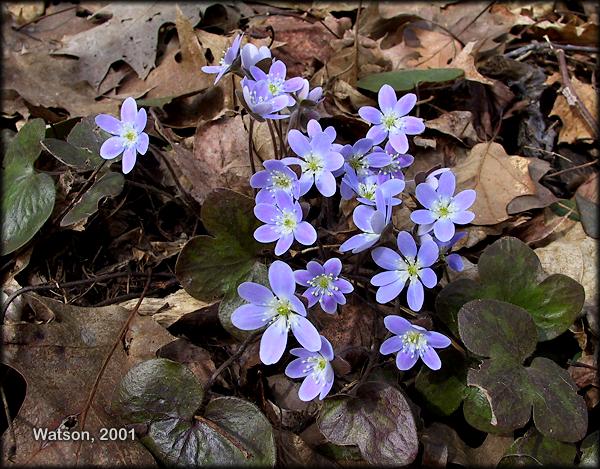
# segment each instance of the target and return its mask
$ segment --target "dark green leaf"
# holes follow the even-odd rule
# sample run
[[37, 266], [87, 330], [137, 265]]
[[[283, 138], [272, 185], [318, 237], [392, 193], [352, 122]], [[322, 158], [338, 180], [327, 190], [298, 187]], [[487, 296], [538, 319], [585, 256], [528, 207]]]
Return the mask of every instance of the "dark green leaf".
[[587, 235], [593, 238], [598, 239], [600, 235], [598, 216], [599, 206], [598, 204], [584, 196], [576, 192], [575, 199], [580, 216], [582, 225]]
[[484, 432], [495, 434], [512, 434], [513, 429], [507, 428], [501, 428], [497, 425], [492, 425], [492, 411], [488, 400], [482, 390], [476, 387], [472, 386], [465, 389], [465, 399], [463, 403], [463, 413], [466, 421], [475, 428]]
[[574, 199], [559, 199], [558, 201], [553, 203], [549, 207], [555, 214], [562, 217], [566, 215], [568, 218], [574, 221], [580, 221], [580, 216]]
[[339, 445], [357, 445], [364, 459], [371, 464], [378, 466], [391, 465], [406, 465], [414, 461], [418, 451], [418, 442], [414, 417], [409, 403], [403, 394], [393, 387], [371, 382], [364, 385], [359, 389], [357, 397], [342, 396], [326, 399], [319, 417], [319, 429], [329, 442]]
[[101, 129], [95, 124], [94, 117], [86, 117], [73, 127], [73, 128], [67, 137], [67, 142], [72, 145], [79, 148], [88, 150], [96, 157], [98, 162], [103, 161], [99, 156], [101, 146], [111, 135]]
[[85, 192], [81, 198], [69, 211], [62, 219], [60, 225], [64, 227], [85, 220], [90, 216], [97, 211], [100, 200], [105, 197], [115, 197], [121, 193], [125, 181], [124, 176], [120, 173], [112, 172], [108, 172], [98, 180]]
[[365, 89], [374, 92], [378, 92], [381, 87], [385, 84], [389, 85], [397, 91], [406, 91], [413, 90], [419, 83], [442, 83], [456, 80], [464, 75], [464, 70], [455, 68], [434, 68], [430, 69], [421, 69], [399, 70], [368, 75], [359, 80], [357, 84], [358, 88]]
[[275, 444], [271, 426], [256, 406], [239, 398], [231, 397], [222, 397], [210, 400], [202, 416], [196, 415], [205, 393], [191, 371], [179, 363], [160, 358], [144, 362], [131, 369], [122, 381], [118, 393], [118, 407], [125, 423], [145, 424], [148, 432], [140, 439], [161, 463], [168, 466], [177, 465], [200, 467], [217, 465], [232, 466], [245, 465], [271, 467], [275, 464]]
[[584, 291], [582, 286], [571, 278], [561, 274], [550, 275], [540, 282], [544, 275], [540, 262], [533, 250], [516, 238], [507, 237], [497, 241], [484, 250], [480, 258], [478, 266], [480, 281], [460, 279], [447, 285], [436, 298], [436, 308], [441, 318], [453, 332], [457, 334], [457, 317], [459, 309], [468, 301], [479, 298], [489, 298], [508, 302], [526, 309], [534, 320], [539, 341], [549, 340], [556, 337], [568, 329], [580, 312], [584, 301]]
[[36, 234], [52, 213], [55, 200], [55, 193], [54, 182], [48, 174], [35, 172], [33, 165], [39, 156], [41, 149], [40, 141], [44, 138], [45, 130], [45, 125], [42, 119], [34, 119], [26, 124], [12, 140], [8, 146], [2, 166], [2, 242], [1, 255], [5, 255], [23, 246]]
[[207, 197], [202, 207], [201, 216], [204, 226], [215, 237], [202, 235], [191, 239], [182, 250], [176, 263], [176, 274], [182, 285], [189, 294], [203, 301], [210, 301], [237, 287], [241, 280], [246, 277], [255, 262], [261, 247], [254, 239], [253, 232], [260, 224], [253, 215], [254, 200], [230, 189], [214, 189]]
[[73, 168], [79, 171], [86, 171], [94, 169], [103, 160], [97, 155], [95, 155], [88, 150], [76, 147], [62, 140], [51, 138], [47, 138], [42, 141], [43, 148], [64, 164]]
[[546, 437], [532, 427], [524, 436], [517, 439], [506, 452], [504, 456], [497, 467], [519, 467], [535, 465], [558, 467], [564, 467], [573, 466], [576, 453], [576, 449], [573, 444], [563, 443], [553, 439]]
[[599, 461], [599, 449], [598, 445], [599, 441], [599, 433], [600, 432], [596, 431], [586, 437], [582, 443], [580, 448], [582, 452], [579, 465], [581, 467], [598, 467]]

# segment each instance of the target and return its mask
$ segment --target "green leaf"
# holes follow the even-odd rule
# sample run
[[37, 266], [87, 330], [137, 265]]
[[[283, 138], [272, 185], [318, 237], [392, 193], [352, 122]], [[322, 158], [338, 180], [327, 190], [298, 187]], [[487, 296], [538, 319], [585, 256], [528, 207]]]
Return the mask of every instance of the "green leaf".
[[9, 144], [4, 159], [2, 167], [2, 242], [1, 255], [5, 255], [16, 250], [26, 244], [40, 229], [52, 213], [55, 200], [55, 189], [53, 180], [49, 175], [36, 172], [33, 167], [41, 151], [40, 141], [44, 138], [45, 126], [43, 119], [35, 119], [25, 124]]
[[517, 439], [510, 447], [500, 461], [497, 467], [518, 467], [536, 465], [544, 466], [561, 467], [573, 466], [576, 453], [576, 447], [572, 444], [564, 443], [547, 437], [532, 428], [524, 436]]
[[99, 157], [101, 145], [112, 136], [97, 126], [93, 117], [87, 117], [82, 119], [79, 123], [75, 125], [67, 137], [67, 142], [76, 147], [89, 150], [93, 155], [98, 156], [99, 161], [103, 160]]
[[[237, 286], [227, 292], [219, 305], [218, 314], [219, 319], [224, 329], [234, 337], [239, 340], [243, 340], [253, 334], [253, 331], [246, 331], [239, 329], [232, 324], [231, 320], [231, 316], [236, 309], [247, 302], [238, 295]], [[269, 288], [268, 271], [266, 266], [262, 263], [256, 262], [251, 269], [246, 278], [242, 279], [241, 282], [252, 282], [261, 284]]]
[[254, 200], [233, 190], [218, 188], [209, 193], [202, 207], [201, 216], [204, 226], [215, 237], [203, 235], [192, 238], [183, 248], [176, 263], [176, 274], [184, 289], [192, 296], [203, 301], [210, 301], [223, 295], [236, 287], [248, 274], [254, 264], [262, 246], [254, 240], [253, 232], [260, 224], [253, 215]]
[[268, 421], [255, 405], [236, 397], [221, 397], [210, 400], [202, 416], [196, 415], [205, 392], [191, 371], [179, 363], [160, 358], [144, 362], [132, 368], [123, 379], [118, 390], [118, 409], [125, 423], [146, 425], [147, 430], [140, 440], [161, 463], [167, 466], [178, 465], [199, 467], [220, 465], [231, 466], [245, 465], [271, 467], [275, 465], [275, 443], [272, 429]]
[[372, 382], [368, 382], [359, 389], [357, 397], [343, 396], [326, 399], [321, 410], [318, 424], [321, 432], [329, 442], [339, 445], [357, 445], [363, 458], [369, 463], [377, 466], [394, 465], [407, 465], [414, 461], [418, 452], [418, 442], [415, 421], [409, 402], [400, 391], [390, 386]]
[[374, 92], [378, 92], [381, 87], [385, 84], [389, 85], [397, 91], [404, 91], [413, 90], [419, 83], [442, 83], [456, 80], [464, 75], [464, 70], [456, 68], [433, 68], [431, 69], [421, 69], [401, 70], [379, 73], [368, 75], [359, 80], [357, 84], [358, 88], [365, 89]]
[[470, 386], [465, 389], [465, 398], [463, 404], [463, 414], [467, 423], [477, 429], [487, 433], [496, 434], [503, 434], [512, 433], [512, 430], [499, 427], [490, 423], [493, 417], [489, 402], [482, 390], [476, 387]]
[[540, 262], [533, 250], [516, 238], [507, 237], [499, 240], [486, 248], [480, 258], [478, 265], [480, 281], [460, 279], [450, 283], [442, 290], [436, 299], [436, 309], [440, 317], [456, 335], [457, 331], [457, 317], [459, 309], [468, 301], [479, 298], [497, 299], [511, 303], [527, 310], [535, 323], [539, 342], [553, 339], [568, 329], [582, 309], [585, 296], [583, 288], [578, 282], [567, 276], [560, 274], [553, 274], [540, 281], [545, 276]]
[[121, 193], [125, 180], [124, 176], [120, 173], [112, 172], [108, 172], [98, 180], [85, 192], [81, 198], [65, 215], [61, 221], [60, 226], [68, 226], [79, 222], [84, 221], [98, 210], [98, 205], [101, 199], [105, 197], [115, 197]]
[[598, 440], [599, 442], [599, 432], [595, 431], [584, 439], [581, 445], [581, 449], [582, 453], [580, 460], [579, 467], [598, 467], [599, 459], [598, 454], [599, 456]]
[[415, 385], [416, 390], [422, 395], [431, 409], [435, 412], [442, 415], [447, 416], [453, 413], [459, 407], [465, 396], [466, 388], [466, 378], [467, 374], [466, 365], [463, 358], [460, 353], [453, 349], [446, 349], [439, 353], [443, 365], [441, 369], [436, 371], [431, 370], [427, 367], [422, 367], [416, 378]]
[[[577, 394], [577, 388], [567, 371], [561, 368], [552, 361], [542, 357], [535, 357], [529, 368], [521, 364], [534, 351], [536, 343], [535, 324], [526, 310], [512, 304], [495, 300], [474, 300], [461, 307], [458, 318], [460, 336], [469, 351], [486, 357], [478, 369], [469, 369], [467, 377], [467, 384], [478, 388], [488, 401], [491, 411], [489, 423], [500, 432], [508, 432], [524, 426], [530, 420], [532, 409], [535, 426], [544, 435], [561, 441], [572, 442], [582, 439], [587, 429], [587, 412], [583, 398]], [[476, 415], [476, 421], [482, 415]]]

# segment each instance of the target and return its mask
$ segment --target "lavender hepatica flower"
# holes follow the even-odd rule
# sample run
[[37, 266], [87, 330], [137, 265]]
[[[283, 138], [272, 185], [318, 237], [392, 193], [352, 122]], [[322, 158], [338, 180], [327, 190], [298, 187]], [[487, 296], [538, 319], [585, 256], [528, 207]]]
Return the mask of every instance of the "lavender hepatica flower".
[[297, 200], [299, 197], [299, 184], [297, 175], [286, 165], [279, 160], [268, 160], [263, 163], [265, 169], [254, 174], [250, 180], [250, 185], [254, 188], [260, 189], [256, 196], [256, 204], [265, 203], [271, 204], [276, 203], [276, 194], [279, 192], [284, 192], [292, 196]]
[[303, 86], [302, 77], [296, 77], [286, 80], [286, 74], [287, 72], [285, 64], [280, 60], [276, 60], [271, 66], [268, 74], [263, 71], [259, 68], [255, 66], [250, 67], [251, 74], [256, 81], [265, 81], [267, 84], [267, 89], [273, 97], [285, 96], [288, 101], [286, 106], [293, 106], [295, 102], [295, 99], [287, 94], [293, 92], [298, 91]]
[[256, 81], [244, 79], [241, 81], [242, 87], [242, 94], [246, 107], [253, 117], [260, 121], [267, 119], [281, 119], [288, 118], [288, 115], [276, 114], [288, 106], [288, 95], [284, 94], [274, 97], [269, 90], [269, 84], [266, 80]]
[[121, 109], [121, 120], [107, 114], [101, 114], [95, 117], [96, 124], [102, 129], [113, 135], [102, 144], [100, 151], [100, 156], [105, 159], [112, 159], [123, 153], [123, 157], [122, 161], [124, 174], [129, 173], [135, 165], [137, 152], [144, 156], [148, 148], [149, 144], [149, 137], [144, 131], [147, 121], [147, 117], [145, 109], [137, 109], [136, 101], [129, 96], [123, 103]]
[[371, 280], [371, 284], [378, 287], [375, 299], [380, 303], [386, 303], [397, 297], [404, 288], [405, 284], [409, 282], [407, 294], [408, 305], [414, 311], [420, 311], [424, 301], [424, 292], [423, 285], [428, 288], [433, 288], [437, 283], [437, 278], [434, 272], [430, 267], [438, 258], [438, 248], [435, 242], [431, 240], [425, 241], [418, 250], [413, 238], [408, 232], [404, 231], [397, 235], [397, 246], [402, 256], [398, 252], [386, 247], [375, 248], [371, 254], [375, 263], [386, 270], [374, 276]]
[[272, 57], [271, 50], [266, 46], [262, 46], [259, 48], [255, 45], [251, 43], [247, 43], [242, 47], [241, 54], [241, 59], [242, 67], [250, 73], [250, 69], [263, 59], [270, 58]]
[[299, 398], [303, 401], [307, 402], [312, 400], [318, 396], [321, 401], [331, 390], [334, 380], [334, 372], [330, 362], [334, 357], [333, 347], [329, 341], [324, 337], [320, 335], [321, 343], [321, 347], [319, 351], [312, 351], [302, 348], [295, 348], [289, 351], [291, 354], [298, 357], [288, 364], [285, 370], [285, 374], [291, 378], [305, 378], [299, 390]]
[[438, 245], [439, 251], [439, 259], [445, 262], [448, 266], [448, 267], [457, 272], [461, 272], [465, 266], [462, 258], [459, 254], [450, 252], [453, 246], [460, 240], [466, 236], [466, 232], [458, 232], [449, 241], [443, 242], [438, 240], [437, 238], [433, 237], [429, 234], [425, 234], [420, 237], [421, 244], [427, 240], [433, 240]]
[[414, 366], [419, 358], [432, 370], [439, 370], [441, 367], [441, 361], [437, 353], [434, 349], [448, 347], [451, 342], [449, 338], [444, 335], [434, 331], [429, 331], [419, 326], [411, 324], [408, 320], [396, 315], [389, 315], [384, 319], [384, 323], [387, 329], [391, 331], [394, 335], [383, 342], [380, 347], [380, 353], [386, 355], [397, 352], [396, 361], [396, 365], [399, 370], [404, 371], [408, 370]]
[[308, 288], [302, 295], [308, 299], [309, 308], [313, 306], [318, 302], [324, 311], [331, 314], [335, 313], [337, 308], [337, 304], [345, 304], [346, 300], [344, 295], [353, 291], [353, 286], [346, 280], [339, 277], [342, 269], [342, 264], [340, 260], [336, 258], [328, 259], [323, 265], [315, 261], [310, 261], [307, 265], [307, 269], [294, 271], [294, 275], [297, 283]]
[[326, 197], [332, 196], [336, 190], [336, 183], [335, 178], [332, 172], [338, 169], [342, 166], [344, 160], [341, 154], [332, 148], [332, 142], [329, 135], [325, 132], [318, 133], [310, 140], [304, 135], [296, 129], [292, 129], [288, 134], [288, 142], [291, 148], [300, 158], [292, 157], [284, 158], [282, 161], [287, 164], [296, 164], [300, 165], [302, 172], [300, 179], [300, 195], [305, 194], [315, 184], [320, 193]]
[[203, 66], [202, 69], [203, 72], [211, 74], [216, 73], [217, 75], [214, 84], [216, 85], [223, 75], [230, 71], [236, 59], [238, 58], [240, 46], [243, 34], [238, 34], [234, 39], [232, 44], [225, 52], [223, 57], [220, 61], [219, 65], [213, 66]]
[[439, 179], [437, 190], [433, 189], [431, 185], [425, 182], [418, 185], [416, 189], [416, 199], [426, 208], [413, 211], [411, 215], [411, 220], [420, 225], [417, 234], [421, 235], [433, 230], [436, 238], [443, 242], [451, 240], [455, 233], [455, 224], [462, 225], [470, 223], [475, 217], [474, 213], [467, 210], [475, 201], [476, 195], [474, 190], [465, 190], [453, 196], [456, 182], [454, 174], [450, 170], [442, 173]]
[[394, 197], [399, 194], [404, 190], [405, 184], [404, 180], [396, 179], [390, 179], [380, 184], [379, 176], [371, 175], [359, 177], [352, 169], [348, 169], [342, 181], [344, 184], [344, 191], [341, 190], [342, 198], [349, 200], [355, 193], [358, 201], [364, 204], [374, 206], [376, 205], [375, 197], [377, 190], [380, 190], [386, 199], [389, 195], [391, 205], [394, 206], [401, 204], [401, 200]]
[[373, 146], [373, 141], [367, 138], [363, 138], [358, 140], [354, 145], [344, 145], [340, 151], [345, 160], [344, 167], [345, 172], [349, 168], [355, 171], [358, 176], [365, 176], [370, 174], [370, 168], [382, 168], [391, 163], [391, 157], [383, 152], [373, 153], [369, 153]]
[[300, 243], [304, 245], [311, 245], [317, 240], [317, 234], [313, 226], [309, 223], [302, 220], [303, 213], [299, 202], [293, 200], [291, 195], [284, 191], [280, 191], [275, 194], [276, 204], [260, 203], [255, 206], [254, 213], [258, 219], [266, 224], [261, 226], [255, 230], [254, 235], [255, 239], [260, 242], [265, 243], [277, 241], [275, 248], [275, 254], [279, 256], [286, 252], [290, 247], [295, 239]]
[[396, 179], [404, 179], [403, 169], [411, 165], [414, 161], [414, 157], [411, 155], [398, 153], [393, 147], [389, 141], [385, 146], [385, 151], [378, 147], [370, 154], [374, 157], [382, 158], [387, 155], [389, 163], [383, 166], [376, 166], [378, 167], [371, 166], [371, 169], [379, 175], [381, 180]]
[[409, 148], [407, 135], [414, 135], [422, 133], [425, 128], [423, 119], [406, 115], [411, 111], [415, 104], [417, 99], [415, 94], [410, 93], [397, 100], [395, 91], [392, 87], [386, 84], [381, 87], [378, 94], [378, 99], [380, 110], [370, 106], [364, 106], [358, 110], [361, 118], [374, 125], [368, 132], [366, 137], [372, 139], [375, 144], [381, 143], [388, 137], [391, 144], [394, 149], [401, 154], [405, 154]]
[[232, 313], [231, 320], [234, 326], [242, 330], [256, 330], [268, 325], [261, 339], [259, 355], [262, 363], [267, 364], [274, 364], [281, 358], [286, 347], [289, 329], [301, 345], [310, 351], [317, 352], [321, 347], [321, 341], [317, 330], [306, 318], [306, 309], [295, 293], [296, 284], [292, 270], [288, 265], [281, 261], [274, 261], [269, 268], [268, 276], [271, 289], [259, 284], [251, 282], [244, 282], [238, 288], [238, 295], [250, 303], [239, 307]]
[[301, 102], [306, 100], [310, 101], [314, 105], [320, 103], [323, 99], [323, 91], [322, 87], [316, 87], [310, 90], [310, 85], [307, 79], [303, 79], [303, 84], [301, 89], [297, 91], [296, 95]]
[[387, 199], [379, 189], [376, 193], [376, 207], [364, 205], [360, 205], [356, 207], [353, 213], [353, 220], [355, 225], [363, 232], [353, 236], [344, 242], [339, 248], [340, 252], [344, 252], [351, 251], [355, 254], [363, 251], [373, 246], [380, 238], [384, 230], [391, 222], [392, 209], [391, 198], [389, 195]]

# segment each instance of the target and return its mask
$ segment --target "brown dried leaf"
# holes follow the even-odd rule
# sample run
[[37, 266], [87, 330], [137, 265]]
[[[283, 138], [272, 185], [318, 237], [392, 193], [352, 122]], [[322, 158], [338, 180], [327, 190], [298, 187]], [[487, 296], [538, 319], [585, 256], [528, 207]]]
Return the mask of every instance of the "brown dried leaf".
[[511, 215], [537, 208], [545, 208], [558, 200], [556, 196], [546, 187], [540, 183], [540, 179], [552, 168], [549, 162], [536, 158], [530, 158], [530, 163], [528, 168], [529, 174], [535, 185], [536, 191], [534, 195], [525, 195], [517, 197], [510, 202], [507, 206], [507, 212]]
[[192, 371], [202, 386], [209, 382], [210, 378], [216, 369], [215, 365], [209, 352], [202, 348], [195, 345], [183, 338], [179, 338], [165, 345], [158, 350], [157, 357], [166, 358], [183, 364]]
[[473, 50], [476, 43], [475, 41], [467, 43], [462, 51], [455, 57], [449, 65], [450, 68], [458, 68], [464, 70], [466, 79], [469, 80], [492, 86], [494, 84], [494, 80], [487, 78], [480, 74], [475, 66], [475, 59], [473, 55]]
[[529, 159], [519, 156], [507, 154], [502, 146], [497, 143], [491, 142], [477, 144], [471, 150], [467, 158], [457, 165], [454, 169], [457, 179], [457, 190], [474, 189], [477, 193], [477, 198], [471, 209], [475, 214], [474, 225], [493, 225], [509, 218], [507, 211], [507, 206], [516, 196], [535, 194], [535, 186], [528, 173]]
[[438, 118], [426, 121], [426, 127], [434, 129], [438, 131], [456, 138], [467, 145], [471, 145], [477, 143], [479, 140], [472, 123], [472, 113], [469, 111], [463, 111], [457, 110], [442, 114]]

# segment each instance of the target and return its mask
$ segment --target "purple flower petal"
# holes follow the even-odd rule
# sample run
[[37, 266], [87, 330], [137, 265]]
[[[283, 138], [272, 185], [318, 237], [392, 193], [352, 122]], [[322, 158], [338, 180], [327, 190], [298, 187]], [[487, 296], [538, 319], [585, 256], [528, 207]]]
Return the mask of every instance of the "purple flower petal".
[[363, 119], [372, 124], [381, 124], [383, 116], [380, 110], [376, 109], [375, 107], [369, 106], [362, 106], [358, 111], [359, 116]]
[[312, 245], [317, 240], [317, 234], [315, 228], [309, 223], [305, 221], [299, 223], [294, 231], [294, 236], [297, 241], [301, 244], [308, 246]]
[[438, 259], [439, 251], [437, 244], [432, 240], [428, 240], [423, 242], [419, 250], [417, 257], [422, 267], [426, 267], [430, 266]]
[[412, 110], [415, 105], [417, 100], [417, 96], [413, 93], [408, 93], [400, 98], [397, 102], [394, 107], [394, 111], [400, 116], [404, 116]]
[[401, 258], [399, 254], [391, 249], [386, 247], [378, 247], [373, 250], [371, 254], [373, 259], [376, 264], [383, 268], [387, 270], [394, 270], [398, 269]]
[[284, 262], [276, 260], [270, 265], [268, 273], [269, 281], [272, 291], [280, 298], [289, 298], [293, 296], [295, 291], [296, 285], [293, 273], [291, 267]]
[[122, 138], [116, 136], [108, 139], [102, 144], [100, 151], [100, 156], [105, 159], [112, 159], [116, 157], [123, 152], [124, 148], [124, 142]]
[[414, 311], [418, 311], [422, 308], [424, 299], [424, 292], [422, 283], [416, 279], [411, 279], [408, 289], [407, 294], [407, 298], [409, 307]]
[[433, 226], [434, 232], [435, 237], [439, 239], [439, 240], [443, 242], [448, 241], [454, 236], [455, 232], [455, 228], [453, 222], [449, 219], [440, 219], [435, 222]]
[[403, 132], [409, 135], [415, 135], [423, 133], [425, 129], [425, 125], [423, 119], [421, 118], [410, 116], [401, 117], [402, 125]]
[[428, 367], [433, 370], [439, 370], [441, 367], [441, 361], [438, 355], [434, 349], [430, 347], [428, 347], [425, 352], [421, 356], [421, 358]]
[[315, 277], [307, 270], [298, 270], [294, 271], [295, 282], [303, 286], [308, 286], [308, 281], [313, 280], [311, 279]]
[[330, 391], [333, 385], [334, 379], [334, 374], [333, 369], [329, 364], [325, 372], [325, 383], [319, 395], [319, 399], [322, 400], [325, 398]]
[[283, 254], [288, 251], [294, 241], [294, 237], [292, 233], [284, 234], [277, 242], [274, 251], [275, 255], [279, 256]]
[[423, 284], [428, 288], [434, 288], [437, 283], [437, 278], [433, 270], [429, 268], [424, 268], [426, 269], [421, 269], [418, 274], [419, 277]]
[[364, 233], [362, 234], [354, 235], [345, 242], [339, 248], [340, 252], [346, 252], [350, 250], [355, 254], [363, 251], [367, 249], [376, 243], [380, 236], [378, 235]]
[[336, 183], [335, 178], [331, 172], [327, 171], [323, 171], [316, 179], [316, 186], [319, 191], [323, 196], [327, 197], [331, 197], [336, 191]]
[[219, 65], [214, 65], [212, 66], [205, 66], [201, 67], [201, 69], [204, 73], [211, 74], [217, 73], [221, 72], [221, 71], [223, 67]]
[[422, 183], [417, 185], [415, 193], [417, 199], [425, 208], [430, 209], [433, 205], [439, 198], [439, 196], [435, 190], [428, 183]]
[[447, 347], [451, 344], [451, 340], [443, 334], [433, 331], [429, 331], [426, 333], [428, 344], [432, 347], [439, 348], [443, 348]]
[[450, 218], [452, 222], [456, 224], [463, 225], [471, 223], [475, 217], [474, 213], [470, 211], [463, 211], [455, 213], [450, 217]]
[[302, 378], [308, 375], [311, 371], [309, 368], [308, 370], [306, 364], [302, 358], [297, 358], [288, 364], [285, 370], [285, 375], [291, 378]]
[[249, 302], [258, 305], [262, 305], [267, 306], [274, 298], [273, 293], [266, 287], [262, 285], [252, 282], [244, 282], [239, 285], [237, 290], [240, 297]]
[[339, 276], [341, 272], [342, 268], [342, 264], [339, 258], [331, 258], [326, 261], [323, 266], [324, 270], [325, 273], [333, 275], [335, 277]]
[[323, 311], [330, 314], [334, 314], [336, 312], [337, 308], [337, 303], [333, 296], [330, 296], [326, 294], [321, 297], [321, 298], [319, 302]]
[[355, 224], [361, 231], [366, 232], [371, 232], [372, 230], [371, 219], [375, 212], [374, 209], [365, 205], [360, 205], [355, 208], [353, 215], [353, 220]]
[[308, 155], [311, 151], [311, 147], [310, 142], [306, 136], [305, 136], [299, 131], [293, 128], [288, 134], [287, 138], [290, 146], [293, 151], [298, 155], [302, 157]]
[[377, 274], [372, 277], [370, 281], [371, 284], [379, 287], [388, 285], [392, 283], [401, 279], [399, 272], [394, 270], [389, 271], [385, 271]]
[[407, 152], [409, 148], [409, 144], [406, 135], [403, 131], [397, 131], [395, 132], [391, 132], [389, 136], [389, 141], [394, 149], [399, 153], [403, 154]]
[[101, 129], [114, 135], [120, 135], [122, 128], [122, 123], [112, 115], [105, 114], [101, 114], [95, 117], [95, 122]]
[[299, 391], [298, 395], [301, 400], [307, 402], [313, 400], [320, 392], [325, 383], [316, 381], [313, 374], [309, 374], [304, 380], [301, 385]]
[[298, 342], [305, 348], [310, 351], [319, 351], [321, 348], [321, 341], [319, 333], [313, 324], [304, 317], [296, 315], [291, 322], [291, 328], [294, 335]]
[[413, 328], [412, 324], [407, 320], [397, 315], [389, 315], [384, 318], [384, 323], [387, 329], [393, 333], [399, 335], [401, 335]]
[[327, 171], [336, 171], [341, 168], [344, 164], [344, 159], [340, 152], [331, 152], [328, 153], [325, 159], [324, 164], [324, 169]]
[[135, 165], [136, 161], [136, 151], [135, 147], [130, 147], [125, 149], [122, 160], [123, 174], [128, 174], [132, 170]]
[[417, 247], [414, 238], [409, 233], [405, 231], [400, 231], [397, 236], [397, 246], [400, 252], [406, 257], [414, 258], [417, 254]]
[[380, 123], [370, 128], [365, 137], [372, 140], [375, 145], [381, 143], [388, 135], [388, 131]]
[[312, 307], [319, 302], [320, 299], [318, 295], [319, 294], [315, 294], [316, 290], [314, 287], [310, 287], [301, 295], [306, 298], [308, 302], [308, 307], [310, 308]]
[[464, 264], [461, 256], [457, 254], [453, 253], [451, 254], [450, 254], [446, 257], [446, 261], [449, 267], [453, 270], [457, 272], [461, 272], [464, 268]]
[[138, 135], [138, 139], [136, 145], [136, 149], [139, 154], [144, 155], [145, 155], [149, 146], [149, 135], [143, 132]]
[[306, 317], [307, 313], [306, 314], [306, 309], [304, 305], [300, 299], [295, 295], [293, 295], [288, 298], [288, 300], [291, 304], [291, 310], [303, 317]]
[[128, 97], [123, 103], [121, 109], [121, 121], [124, 123], [129, 123], [134, 125], [136, 120], [137, 114], [137, 106], [136, 102], [132, 97]]
[[338, 278], [338, 280], [334, 282], [334, 285], [339, 288], [339, 292], [343, 294], [351, 293], [354, 289], [352, 284], [348, 281], [347, 280], [342, 278]]
[[411, 369], [415, 364], [417, 362], [418, 356], [417, 354], [411, 355], [407, 353], [400, 351], [396, 357], [396, 365], [399, 370], [404, 371]]
[[259, 355], [261, 362], [267, 365], [277, 363], [284, 353], [287, 343], [287, 339], [288, 333], [286, 325], [286, 318], [281, 317], [269, 326], [265, 331], [261, 339], [260, 346]]
[[400, 279], [387, 285], [381, 287], [377, 290], [376, 297], [377, 302], [384, 304], [396, 298], [400, 293], [404, 287], [406, 280]]
[[397, 336], [393, 336], [384, 341], [381, 345], [379, 351], [383, 355], [388, 355], [392, 353], [395, 353], [402, 349], [403, 345], [401, 337]]
[[301, 358], [318, 357], [318, 352], [312, 352], [307, 350], [303, 348], [294, 348], [290, 350], [290, 354], [297, 357]]
[[317, 276], [322, 274], [325, 272], [324, 269], [322, 265], [315, 261], [309, 261], [307, 264], [307, 269], [313, 276]]
[[411, 212], [410, 218], [414, 223], [419, 224], [428, 224], [433, 223], [436, 219], [435, 215], [429, 210], [423, 209], [419, 209]]
[[264, 243], [268, 243], [273, 242], [277, 240], [282, 236], [278, 228], [273, 225], [263, 225], [255, 230], [254, 234], [254, 238], [259, 242]]
[[397, 100], [396, 94], [393, 88], [389, 85], [385, 83], [380, 89], [378, 93], [378, 103], [381, 110], [384, 114], [386, 114], [394, 110]]
[[332, 346], [328, 339], [320, 335], [321, 339], [321, 347], [320, 352], [326, 359], [330, 361], [334, 359], [334, 351]]
[[147, 114], [145, 109], [141, 108], [137, 113], [135, 120], [134, 127], [135, 131], [139, 133], [143, 132], [146, 126], [147, 122]]
[[455, 184], [456, 180], [454, 175], [451, 171], [447, 171], [442, 173], [439, 179], [437, 193], [447, 197], [452, 197], [454, 193], [455, 189]]
[[264, 223], [274, 224], [275, 219], [279, 216], [280, 210], [275, 206], [271, 204], [257, 204], [254, 208], [254, 213], [257, 218]]
[[476, 193], [473, 189], [469, 189], [460, 192], [453, 198], [452, 202], [457, 209], [461, 210], [465, 210], [469, 208], [475, 201], [476, 197]]
[[239, 307], [232, 313], [231, 318], [232, 324], [239, 329], [244, 330], [255, 330], [264, 327], [272, 316], [268, 307], [250, 304], [246, 304]]
[[303, 86], [303, 78], [301, 77], [295, 77], [286, 81], [283, 86], [283, 91], [287, 93], [295, 92], [296, 91], [300, 90]]

